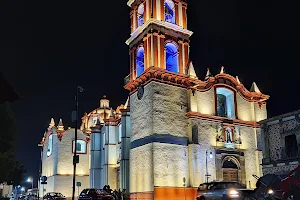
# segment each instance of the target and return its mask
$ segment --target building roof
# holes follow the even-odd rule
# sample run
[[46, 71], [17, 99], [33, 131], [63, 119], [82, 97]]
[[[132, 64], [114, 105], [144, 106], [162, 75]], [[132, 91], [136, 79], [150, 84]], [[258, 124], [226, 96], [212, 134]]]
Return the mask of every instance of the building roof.
[[1, 92], [0, 99], [0, 104], [3, 104], [7, 102], [12, 102], [20, 99], [20, 98], [13, 88], [5, 78], [1, 72], [0, 73], [0, 94]]
[[283, 114], [275, 116], [271, 118], [266, 119], [259, 122], [261, 124], [262, 124], [273, 121], [280, 120], [293, 116], [299, 115], [300, 114], [300, 110], [297, 110]]

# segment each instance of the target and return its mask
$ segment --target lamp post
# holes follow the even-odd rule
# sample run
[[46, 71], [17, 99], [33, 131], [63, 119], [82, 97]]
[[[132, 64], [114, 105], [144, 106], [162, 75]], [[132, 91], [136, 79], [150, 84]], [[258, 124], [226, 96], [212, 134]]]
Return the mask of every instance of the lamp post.
[[[206, 176], [205, 174], [206, 178], [206, 183], [208, 183], [208, 180], [210, 175], [208, 173], [208, 151], [206, 151]], [[209, 157], [211, 160], [213, 157], [213, 156], [212, 152], [210, 152]]]
[[75, 135], [74, 144], [75, 142], [74, 148], [73, 165], [73, 179], [72, 196], [72, 200], [76, 199], [75, 198], [75, 194], [76, 172], [76, 164], [79, 163], [79, 159], [77, 155], [77, 151], [76, 149], [78, 133], [77, 134], [78, 124], [78, 112], [79, 96], [79, 92], [82, 93], [84, 89], [80, 86], [78, 85], [76, 89], [76, 95], [75, 99], [76, 103], [76, 110], [74, 115], [73, 113], [73, 119], [75, 122]]
[[31, 189], [33, 189], [33, 178], [28, 178], [27, 181], [29, 183], [31, 183]]

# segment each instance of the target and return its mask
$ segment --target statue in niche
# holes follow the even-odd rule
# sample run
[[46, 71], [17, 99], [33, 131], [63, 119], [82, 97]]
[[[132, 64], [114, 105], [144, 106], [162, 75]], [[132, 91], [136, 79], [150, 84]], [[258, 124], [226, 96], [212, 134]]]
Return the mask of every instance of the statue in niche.
[[217, 133], [216, 138], [217, 142], [224, 142], [225, 141], [224, 136], [224, 129], [222, 125], [217, 125], [216, 127], [216, 131]]
[[242, 144], [241, 138], [241, 134], [239, 128], [238, 127], [234, 127], [234, 133], [235, 143], [238, 144]]
[[228, 127], [225, 129], [226, 137], [226, 143], [232, 143], [233, 141], [232, 129]]
[[226, 105], [226, 96], [221, 94], [217, 94], [217, 112], [218, 116], [222, 117], [226, 117], [227, 116]]

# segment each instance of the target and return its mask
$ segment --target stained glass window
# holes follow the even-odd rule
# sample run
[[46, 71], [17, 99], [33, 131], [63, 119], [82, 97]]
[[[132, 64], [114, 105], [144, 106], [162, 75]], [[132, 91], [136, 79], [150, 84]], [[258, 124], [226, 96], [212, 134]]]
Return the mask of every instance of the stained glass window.
[[175, 24], [175, 5], [173, 1], [171, 0], [166, 0], [165, 3], [165, 21]]
[[170, 42], [165, 45], [166, 50], [166, 69], [169, 71], [173, 72], [178, 73], [179, 69], [178, 62], [178, 49], [176, 45], [172, 42]]
[[144, 23], [144, 4], [141, 4], [138, 9], [138, 15], [137, 13], [138, 22], [138, 26], [142, 26]]
[[137, 77], [141, 75], [144, 71], [144, 47], [139, 47], [137, 51], [136, 60], [136, 73]]

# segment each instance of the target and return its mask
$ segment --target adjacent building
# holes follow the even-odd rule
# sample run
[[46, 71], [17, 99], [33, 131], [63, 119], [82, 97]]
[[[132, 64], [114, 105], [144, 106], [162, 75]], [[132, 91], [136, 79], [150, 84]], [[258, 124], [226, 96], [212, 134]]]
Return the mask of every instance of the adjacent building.
[[263, 160], [263, 174], [276, 174], [280, 175], [283, 174], [287, 174], [299, 165], [300, 165], [300, 110], [295, 111], [281, 115], [267, 119], [260, 122], [261, 125], [262, 135]]

